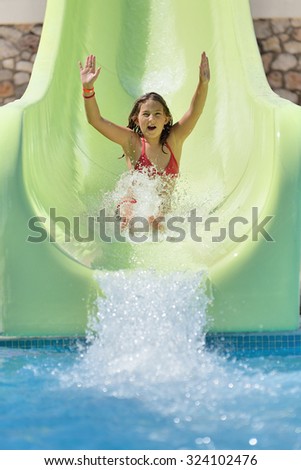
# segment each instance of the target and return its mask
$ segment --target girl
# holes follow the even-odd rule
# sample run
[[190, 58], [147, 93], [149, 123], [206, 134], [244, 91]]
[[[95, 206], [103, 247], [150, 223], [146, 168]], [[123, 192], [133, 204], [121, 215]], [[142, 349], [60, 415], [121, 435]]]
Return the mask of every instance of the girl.
[[[127, 165], [130, 170], [147, 172], [149, 177], [159, 176], [167, 182], [162, 199], [171, 193], [174, 180], [178, 175], [183, 143], [194, 128], [203, 110], [206, 100], [210, 75], [208, 59], [203, 51], [199, 68], [199, 80], [189, 108], [180, 120], [174, 124], [171, 114], [165, 101], [161, 96], [154, 92], [145, 94], [136, 101], [129, 117], [128, 127], [120, 126], [109, 121], [102, 116], [99, 110], [94, 89], [94, 84], [100, 73], [101, 67], [96, 68], [96, 58], [93, 54], [88, 56], [84, 68], [79, 61], [80, 73], [86, 114], [88, 122], [104, 136], [122, 147]], [[137, 202], [133, 193], [129, 190], [127, 194], [119, 203], [117, 210], [123, 221], [123, 227], [127, 226], [131, 218], [133, 204]], [[154, 225], [159, 214], [150, 217], [150, 222]], [[165, 210], [161, 207], [160, 214]]]

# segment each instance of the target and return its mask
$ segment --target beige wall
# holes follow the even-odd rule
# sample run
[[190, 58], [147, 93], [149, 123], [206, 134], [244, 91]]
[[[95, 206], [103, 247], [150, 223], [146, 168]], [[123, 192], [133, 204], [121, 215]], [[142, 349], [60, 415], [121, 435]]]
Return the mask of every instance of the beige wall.
[[301, 17], [301, 0], [250, 0], [251, 11], [253, 18], [288, 18]]
[[15, 24], [19, 23], [23, 24], [36, 23], [43, 23], [44, 16], [47, 0], [0, 0], [0, 24]]

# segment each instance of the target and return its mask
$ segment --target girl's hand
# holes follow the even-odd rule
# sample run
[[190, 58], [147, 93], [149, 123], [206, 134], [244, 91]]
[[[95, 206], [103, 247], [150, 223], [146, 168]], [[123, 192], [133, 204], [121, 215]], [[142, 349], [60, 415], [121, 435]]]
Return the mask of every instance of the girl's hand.
[[199, 78], [201, 83], [205, 84], [209, 83], [210, 79], [210, 71], [208, 57], [207, 57], [205, 52], [203, 52], [201, 58], [201, 62], [199, 68]]
[[101, 68], [101, 67], [96, 68], [96, 57], [93, 55], [89, 55], [86, 60], [85, 67], [83, 67], [81, 62], [79, 62], [80, 74], [83, 87], [88, 89], [93, 87], [94, 82], [95, 82], [99, 75]]

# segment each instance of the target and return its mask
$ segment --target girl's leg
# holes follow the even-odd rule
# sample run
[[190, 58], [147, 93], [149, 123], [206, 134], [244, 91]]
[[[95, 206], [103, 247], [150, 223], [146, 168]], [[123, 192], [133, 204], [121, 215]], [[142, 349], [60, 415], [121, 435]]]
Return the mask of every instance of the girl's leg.
[[130, 221], [133, 215], [133, 204], [137, 203], [136, 199], [132, 198], [127, 198], [126, 196], [118, 205], [115, 214], [116, 214], [116, 218], [121, 221], [121, 227], [123, 230], [128, 227]]

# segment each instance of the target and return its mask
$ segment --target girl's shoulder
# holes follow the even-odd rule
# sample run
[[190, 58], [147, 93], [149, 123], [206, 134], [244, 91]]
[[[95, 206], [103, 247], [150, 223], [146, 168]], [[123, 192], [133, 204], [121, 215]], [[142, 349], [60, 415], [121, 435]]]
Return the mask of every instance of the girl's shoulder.
[[127, 162], [133, 166], [135, 166], [140, 156], [142, 145], [141, 138], [136, 132], [132, 131], [129, 137], [128, 143], [127, 147], [123, 149], [126, 157]]
[[178, 146], [176, 133], [174, 131], [172, 127], [170, 131], [170, 132], [166, 140], [166, 141], [168, 144], [172, 149]]
[[176, 146], [177, 144], [177, 123], [171, 127], [169, 134], [167, 138], [167, 140], [170, 146], [171, 145]]

